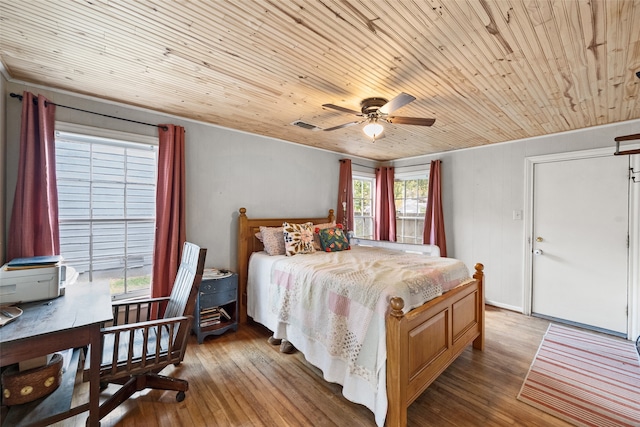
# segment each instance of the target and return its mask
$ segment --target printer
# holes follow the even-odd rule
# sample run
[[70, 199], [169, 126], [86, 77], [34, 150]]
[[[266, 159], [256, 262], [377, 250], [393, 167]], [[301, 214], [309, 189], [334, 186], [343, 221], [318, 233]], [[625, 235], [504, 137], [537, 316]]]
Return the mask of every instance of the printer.
[[0, 267], [0, 305], [6, 305], [14, 303], [43, 300], [55, 298], [63, 294], [66, 274], [66, 267], [59, 261], [52, 263], [47, 263], [28, 265], [15, 265], [14, 260]]

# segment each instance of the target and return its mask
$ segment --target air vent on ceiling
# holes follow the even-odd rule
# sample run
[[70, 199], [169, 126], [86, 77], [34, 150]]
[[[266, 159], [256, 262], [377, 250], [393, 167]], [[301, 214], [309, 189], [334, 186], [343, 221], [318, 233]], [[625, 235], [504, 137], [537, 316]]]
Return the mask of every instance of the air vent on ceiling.
[[322, 129], [314, 125], [298, 120], [291, 123], [292, 125], [305, 129], [315, 131], [321, 130]]

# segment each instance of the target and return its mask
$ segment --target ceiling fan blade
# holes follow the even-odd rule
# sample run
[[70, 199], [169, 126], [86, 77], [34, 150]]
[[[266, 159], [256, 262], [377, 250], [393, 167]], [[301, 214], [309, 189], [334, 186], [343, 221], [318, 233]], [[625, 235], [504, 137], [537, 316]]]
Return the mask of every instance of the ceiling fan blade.
[[329, 128], [324, 129], [324, 131], [331, 131], [348, 127], [362, 123], [362, 121], [353, 121], [355, 122], [351, 122], [336, 126]]
[[407, 117], [393, 116], [391, 117], [387, 117], [386, 120], [387, 122], [395, 124], [402, 124], [424, 126], [431, 126], [435, 123], [435, 119], [431, 118], [421, 118]]
[[358, 111], [352, 110], [347, 108], [332, 104], [323, 104], [322, 106], [326, 108], [329, 108], [348, 113], [356, 115], [362, 115], [360, 111]]
[[415, 100], [416, 98], [413, 96], [403, 92], [398, 95], [389, 101], [378, 110], [382, 114], [389, 114]]

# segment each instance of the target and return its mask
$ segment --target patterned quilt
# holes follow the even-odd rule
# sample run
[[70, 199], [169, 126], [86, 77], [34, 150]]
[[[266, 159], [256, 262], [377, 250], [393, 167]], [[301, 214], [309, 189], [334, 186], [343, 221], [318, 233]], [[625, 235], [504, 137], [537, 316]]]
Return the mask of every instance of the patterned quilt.
[[275, 262], [271, 273], [270, 307], [280, 322], [296, 325], [307, 338], [321, 343], [331, 356], [345, 361], [351, 374], [366, 380], [377, 392], [379, 372], [384, 366], [386, 359], [385, 316], [390, 298], [394, 296], [403, 297], [406, 312], [442, 294], [443, 289], [447, 290], [471, 280], [466, 266], [459, 260], [406, 253], [380, 248], [354, 246], [352, 250], [339, 252], [296, 255]]

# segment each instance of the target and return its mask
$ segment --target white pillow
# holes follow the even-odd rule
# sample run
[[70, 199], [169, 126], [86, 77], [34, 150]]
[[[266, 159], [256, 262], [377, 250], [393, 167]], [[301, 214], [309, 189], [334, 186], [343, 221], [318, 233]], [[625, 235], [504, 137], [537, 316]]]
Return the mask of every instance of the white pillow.
[[261, 237], [262, 238], [258, 237], [263, 243], [265, 251], [271, 256], [276, 255], [285, 255], [285, 243], [284, 238], [283, 227], [270, 227], [260, 226], [260, 231]]

